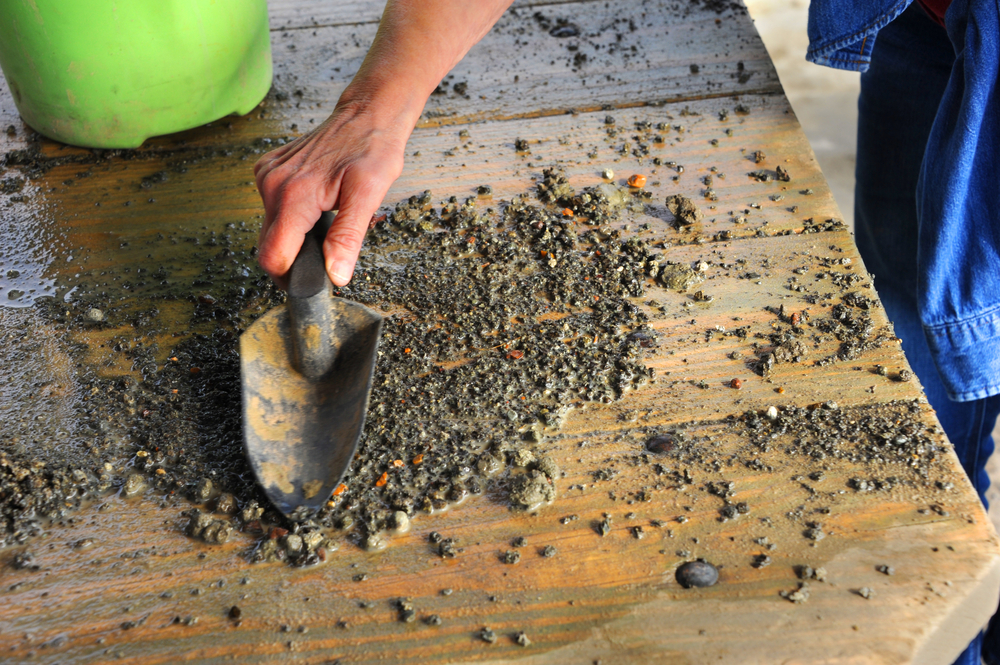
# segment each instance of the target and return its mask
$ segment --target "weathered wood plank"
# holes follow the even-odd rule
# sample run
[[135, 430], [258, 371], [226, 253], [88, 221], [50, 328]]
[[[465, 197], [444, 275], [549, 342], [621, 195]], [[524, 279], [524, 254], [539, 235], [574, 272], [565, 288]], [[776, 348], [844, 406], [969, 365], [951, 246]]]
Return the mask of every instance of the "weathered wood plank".
[[[128, 662], [213, 661], [224, 657], [256, 662], [284, 659], [290, 652], [310, 663], [342, 658], [355, 662], [441, 660], [469, 662], [531, 655], [540, 662], [567, 662], [567, 656], [620, 660], [653, 655], [727, 662], [770, 662], [776, 656], [830, 662], [879, 659], [904, 663], [926, 644], [939, 620], [996, 571], [984, 566], [983, 553], [995, 549], [995, 538], [970, 493], [948, 503], [952, 516], [922, 515], [915, 510], [941, 495], [908, 486], [886, 494], [838, 494], [850, 465], [838, 465], [808, 493], [793, 478], [805, 467], [777, 450], [761, 457], [774, 471], [755, 474], [729, 466], [716, 474], [697, 467], [698, 483], [714, 480], [734, 481], [738, 497], [753, 506], [750, 516], [721, 525], [717, 520], [718, 499], [668, 488], [654, 493], [651, 501], [627, 505], [608, 501], [607, 489], [645, 483], [642, 470], [623, 465], [615, 483], [593, 483], [586, 463], [576, 463], [579, 439], [586, 436], [589, 456], [626, 460], [637, 444], [629, 439], [616, 442], [573, 423], [552, 449], [567, 472], [566, 485], [587, 484], [534, 516], [512, 514], [488, 501], [471, 502], [400, 538], [385, 552], [370, 555], [345, 545], [329, 565], [307, 571], [261, 565], [249, 568], [235, 557], [250, 542], [243, 536], [225, 547], [209, 548], [185, 540], [168, 511], [147, 498], [139, 508], [110, 499], [111, 510], [84, 513], [78, 522], [59, 528], [36, 557], [41, 571], [8, 573], [1, 612], [10, 657], [20, 659], [34, 653], [40, 662], [94, 662], [114, 656]], [[676, 564], [691, 556], [705, 556], [723, 568], [719, 586], [703, 590], [681, 590], [671, 577]], [[808, 603], [794, 606], [777, 593], [797, 589], [796, 565], [826, 568], [827, 582], [811, 582]], [[822, 520], [829, 537], [816, 544], [802, 537], [803, 522], [785, 516], [802, 512], [801, 506], [833, 508]], [[441, 628], [398, 623], [392, 601], [402, 596], [412, 598], [421, 618], [436, 613], [444, 620]], [[746, 445], [716, 424], [691, 427], [692, 436], [712, 436], [720, 458]], [[431, 528], [458, 539], [464, 550], [455, 560], [440, 560], [424, 539]], [[497, 558], [514, 536], [528, 538], [520, 564], [505, 567]], [[613, 532], [602, 538], [592, 528], [605, 512], [614, 516]], [[67, 543], [96, 535], [96, 544], [81, 554], [68, 550]], [[485, 624], [500, 635], [497, 645], [484, 644], [476, 635]], [[962, 483], [960, 475], [936, 469], [931, 478]], [[765, 569], [750, 566], [758, 550], [772, 559]], [[523, 650], [511, 637], [525, 630], [533, 643]], [[551, 544], [559, 549], [555, 558], [539, 557], [537, 548]], [[233, 604], [241, 608], [241, 626], [226, 616]], [[752, 541], [765, 535], [778, 549], [768, 550]], [[880, 563], [894, 566], [891, 578], [874, 569]], [[875, 590], [869, 601], [852, 592], [865, 587]], [[606, 428], [613, 419], [597, 413], [589, 415]], [[641, 525], [647, 536], [638, 541], [629, 529]], [[580, 516], [567, 526], [558, 522], [565, 513]], [[652, 518], [668, 521], [666, 528], [650, 527]], [[351, 581], [358, 570], [369, 575], [364, 582]]]
[[26, 148], [28, 144], [27, 138], [29, 132], [33, 133], [22, 121], [16, 109], [10, 89], [5, 79], [0, 75], [0, 155], [11, 150], [17, 150]]
[[[552, 19], [570, 15], [581, 29], [580, 36], [559, 40], [549, 35], [547, 26], [526, 15], [507, 14], [449, 75], [445, 92], [429, 98], [420, 126], [450, 125], [486, 120], [563, 114], [571, 109], [582, 111], [740, 94], [777, 94], [780, 90], [777, 76], [745, 10], [715, 11], [648, 0], [637, 6], [624, 0], [603, 3], [587, 2], [571, 10], [569, 4], [538, 10]], [[156, 150], [247, 145], [297, 136], [324, 120], [360, 65], [375, 34], [375, 24], [274, 33], [275, 86], [263, 105], [248, 116], [227, 118], [187, 132], [151, 139], [143, 148]], [[89, 153], [43, 140], [42, 155], [52, 158]], [[10, 114], [10, 99], [0, 96], [0, 107]], [[0, 153], [12, 149], [1, 134]], [[631, 23], [622, 16], [635, 16]]]
[[[658, 336], [648, 360], [657, 382], [614, 403], [575, 410], [546, 448], [564, 472], [556, 502], [531, 514], [514, 513], [482, 496], [416, 524], [382, 553], [365, 553], [344, 540], [326, 565], [304, 570], [243, 563], [251, 535], [212, 548], [182, 535], [184, 501], [152, 492], [131, 501], [112, 497], [65, 520], [32, 548], [41, 571], [5, 571], [0, 614], [2, 640], [12, 659], [63, 662], [269, 661], [354, 662], [502, 661], [524, 658], [539, 662], [631, 661], [648, 658], [745, 663], [780, 659], [905, 662], [934, 647], [953, 657], [993, 607], [962, 607], [978, 593], [996, 596], [999, 543], [951, 452], [914, 469], [905, 463], [795, 454], [795, 435], [779, 433], [770, 446], [754, 446], [740, 415], [835, 401], [849, 420], [863, 408], [893, 409], [890, 401], [917, 399], [917, 383], [895, 380], [906, 362], [892, 338], [852, 359], [813, 364], [837, 353], [842, 341], [816, 327], [849, 292], [873, 295], [847, 230], [802, 234], [805, 218], [823, 220], [838, 214], [813, 157], [782, 97], [766, 95], [614, 111], [616, 136], [609, 136], [602, 112], [484, 123], [466, 128], [420, 128], [409, 142], [406, 172], [389, 194], [389, 204], [429, 188], [436, 202], [490, 183], [494, 194], [481, 208], [531, 190], [543, 167], [559, 164], [578, 188], [598, 184], [602, 167], [615, 168], [617, 181], [636, 171], [648, 175], [651, 204], [622, 222], [679, 264], [705, 263], [707, 304], [653, 285], [637, 300]], [[126, 373], [110, 343], [161, 288], [136, 270], [166, 267], [167, 280], [200, 294], [199, 281], [221, 251], [214, 239], [230, 234], [237, 257], [254, 243], [261, 208], [248, 173], [255, 150], [225, 150], [60, 164], [26, 174], [26, 201], [4, 201], [43, 239], [58, 228], [63, 261], [41, 254], [37, 272], [65, 292], [111, 298], [106, 328], [72, 330], [70, 342], [90, 344], [90, 363]], [[766, 378], [747, 363], [768, 347], [767, 335], [789, 325], [790, 313], [799, 313], [814, 336], [802, 362], [778, 363]], [[179, 300], [157, 314], [158, 363], [186, 336], [219, 324], [192, 320], [195, 300]], [[651, 432], [683, 431], [693, 456], [664, 458], [667, 476], [637, 458]], [[678, 563], [701, 555], [722, 566], [719, 586], [683, 591], [672, 578]], [[701, 227], [677, 231], [661, 201], [674, 192], [693, 198], [707, 216]], [[825, 567], [827, 582], [811, 581], [807, 604], [796, 605], [777, 595], [798, 588], [794, 566]], [[704, 489], [707, 482], [734, 482], [734, 500], [748, 503], [750, 514], [720, 522], [724, 499]], [[464, 550], [456, 559], [441, 559], [425, 539], [431, 529], [457, 539]], [[505, 566], [498, 558], [516, 535], [528, 538], [519, 564]], [[852, 478], [897, 478], [891, 489], [858, 492]], [[793, 180], [757, 182], [746, 173], [781, 165]], [[901, 427], [936, 427], [932, 412], [919, 405]], [[393, 601], [412, 597], [419, 620], [400, 624]], [[593, 528], [607, 513], [613, 516], [611, 533], [601, 538]], [[828, 536], [819, 542], [803, 535], [814, 520]], [[876, 330], [887, 325], [881, 308], [868, 309]], [[500, 638], [492, 647], [477, 637], [484, 625]], [[530, 154], [515, 152], [514, 138], [529, 140]], [[26, 236], [25, 261], [42, 247]], [[654, 157], [686, 166], [684, 172], [651, 162]], [[618, 152], [624, 140], [651, 153]], [[241, 626], [226, 616], [233, 604], [241, 607]], [[420, 621], [433, 612], [443, 618], [439, 628]], [[531, 646], [516, 646], [516, 632], [526, 630]], [[537, 553], [545, 544], [558, 547], [553, 559]], [[684, 468], [693, 478], [680, 483], [671, 473]], [[891, 578], [874, 569], [883, 563], [896, 568]], [[706, 175], [718, 201], [704, 198]], [[69, 547], [87, 537], [96, 541], [87, 549]], [[758, 554], [770, 557], [767, 567], [753, 567]], [[751, 155], [757, 149], [768, 153], [758, 165]], [[875, 590], [867, 601], [854, 591]], [[725, 334], [745, 325], [745, 336]]]
[[[562, 113], [568, 109], [595, 110], [605, 106], [634, 105], [733, 94], [778, 92], [778, 80], [760, 40], [747, 29], [751, 24], [744, 10], [727, 10], [721, 14], [704, 9], [661, 2], [644, 2], [639, 6], [619, 1], [537, 8], [550, 21], [569, 16], [580, 28], [580, 36], [557, 40], [549, 35], [550, 23], [540, 23], [523, 12], [507, 14], [449, 75], [447, 92], [430, 98], [421, 123], [444, 123]], [[325, 117], [342, 89], [357, 70], [374, 34], [375, 26], [352, 27], [275, 35], [276, 88], [289, 96], [288, 104], [269, 104], [268, 113], [275, 122], [282, 116], [302, 128]], [[466, 83], [465, 91], [456, 93], [455, 83]], [[636, 16], [631, 23], [622, 16]]]
[[[384, 0], [350, 0], [338, 2], [326, 2], [322, 0], [307, 0], [303, 2], [292, 0], [271, 0], [268, 4], [271, 28], [276, 31], [284, 29], [305, 29], [333, 25], [350, 25], [375, 22], [379, 21], [385, 5]], [[545, 7], [572, 3], [581, 4], [581, 0], [515, 0], [512, 7], [522, 11], [532, 11], [536, 7]], [[598, 2], [601, 0], [582, 0], [585, 1]]]
[[[545, 168], [557, 165], [577, 188], [599, 185], [603, 168], [611, 168], [620, 187], [632, 173], [646, 174], [651, 199], [632, 224], [650, 223], [666, 230], [655, 241], [675, 245], [764, 237], [802, 231], [807, 224], [838, 217], [838, 212], [813, 156], [786, 101], [782, 97], [750, 96], [652, 108], [526, 119], [518, 122], [487, 122], [464, 128], [419, 129], [408, 143], [405, 171], [387, 196], [387, 205], [429, 188], [437, 205], [451, 196], [474, 196], [479, 185], [492, 185], [494, 194], [483, 206], [532, 190]], [[101, 271], [122, 262], [138, 262], [150, 251], [149, 238], [179, 223], [193, 231], [203, 225], [259, 223], [260, 204], [252, 179], [251, 166], [264, 147], [194, 151], [177, 155], [99, 158], [95, 156], [54, 167], [37, 182], [47, 199], [57, 201], [69, 243], [89, 248], [85, 254], [73, 253], [74, 261], [51, 267], [70, 289], [80, 270]], [[674, 228], [664, 200], [675, 193], [690, 197], [705, 216], [703, 222], [684, 229]], [[789, 173], [790, 180], [761, 182], [747, 174], [762, 170], [773, 175], [779, 165]], [[186, 250], [175, 245], [156, 249], [172, 259], [192, 263]], [[50, 215], [28, 202], [20, 210], [25, 216]], [[529, 152], [517, 152], [514, 145], [517, 138], [528, 142]], [[758, 164], [753, 154], [766, 148], [766, 154]], [[608, 114], [616, 120], [614, 125], [605, 124]]]

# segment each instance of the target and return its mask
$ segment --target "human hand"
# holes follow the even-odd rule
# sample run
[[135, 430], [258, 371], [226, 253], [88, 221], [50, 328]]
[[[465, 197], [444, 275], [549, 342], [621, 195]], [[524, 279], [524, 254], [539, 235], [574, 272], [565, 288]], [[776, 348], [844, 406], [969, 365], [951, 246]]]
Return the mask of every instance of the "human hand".
[[323, 245], [326, 269], [333, 283], [341, 287], [349, 282], [370, 220], [402, 169], [405, 146], [426, 101], [440, 80], [493, 25], [512, 0], [388, 0], [373, 44], [354, 79], [341, 96], [334, 113], [317, 129], [263, 156], [254, 166], [256, 180], [266, 211], [259, 242], [261, 265], [281, 287], [305, 236], [325, 210], [339, 211]]
[[350, 105], [338, 109], [317, 129], [263, 156], [254, 166], [257, 187], [263, 200], [266, 213], [259, 240], [259, 263], [279, 285], [284, 286], [284, 278], [301, 246], [305, 235], [313, 226], [323, 211], [338, 210], [323, 247], [326, 268], [332, 282], [339, 287], [350, 281], [369, 224], [391, 185], [402, 172], [404, 150], [411, 126], [381, 127], [373, 115]]

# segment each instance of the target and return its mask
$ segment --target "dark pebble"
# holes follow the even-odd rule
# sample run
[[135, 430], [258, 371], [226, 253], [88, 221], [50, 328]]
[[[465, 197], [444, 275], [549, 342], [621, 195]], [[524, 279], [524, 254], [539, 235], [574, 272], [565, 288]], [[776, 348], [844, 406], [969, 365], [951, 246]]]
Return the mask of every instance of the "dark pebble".
[[674, 436], [667, 434], [663, 434], [652, 437], [646, 441], [645, 448], [651, 452], [660, 454], [672, 451], [676, 446], [676, 439]]
[[579, 35], [579, 29], [576, 25], [570, 24], [565, 24], [563, 25], [559, 25], [551, 29], [549, 34], [556, 38], [565, 38], [574, 37]]
[[693, 561], [681, 565], [676, 572], [676, 579], [684, 588], [701, 587], [707, 587], [715, 585], [719, 577], [717, 568], [711, 564], [701, 561]]

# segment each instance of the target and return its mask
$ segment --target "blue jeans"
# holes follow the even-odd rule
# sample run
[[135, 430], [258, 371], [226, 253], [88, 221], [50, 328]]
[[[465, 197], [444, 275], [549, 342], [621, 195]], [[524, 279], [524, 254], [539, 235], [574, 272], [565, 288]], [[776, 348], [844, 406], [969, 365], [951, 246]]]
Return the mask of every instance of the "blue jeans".
[[[917, 249], [918, 227], [916, 191], [925, 146], [956, 55], [944, 29], [929, 18], [915, 2], [905, 12], [878, 33], [869, 70], [861, 75], [855, 197], [856, 242], [868, 270], [874, 275], [876, 289], [908, 359], [972, 483], [984, 503], [989, 480], [984, 467], [994, 448], [991, 432], [1000, 410], [1000, 396], [965, 402], [950, 402], [930, 353], [917, 310]], [[992, 654], [1000, 654], [1000, 644], [980, 634], [956, 662], [962, 665], [980, 665], [980, 649], [990, 664]]]

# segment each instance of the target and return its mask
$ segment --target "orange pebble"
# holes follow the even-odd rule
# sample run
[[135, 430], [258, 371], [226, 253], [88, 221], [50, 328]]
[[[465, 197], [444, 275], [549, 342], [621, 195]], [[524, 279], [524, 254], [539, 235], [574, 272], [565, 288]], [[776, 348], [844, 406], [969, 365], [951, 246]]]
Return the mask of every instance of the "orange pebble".
[[733, 378], [730, 383], [730, 386], [735, 389], [739, 389], [742, 387], [742, 383], [741, 379], [737, 378]]
[[387, 482], [388, 476], [387, 472], [383, 472], [383, 473], [376, 483], [376, 487], [380, 487], [384, 486]]
[[519, 359], [524, 356], [524, 352], [521, 350], [513, 350], [508, 353], [506, 357], [509, 359]]
[[647, 179], [645, 175], [639, 174], [633, 174], [628, 180], [628, 186], [638, 188], [645, 186]]
[[569, 208], [565, 208], [562, 212], [563, 216], [571, 217], [574, 216], [573, 210]]
[[424, 456], [423, 454], [419, 454], [413, 458], [413, 463], [414, 465], [418, 465], [422, 463]]
[[404, 349], [404, 353], [411, 353], [411, 348], [408, 348], [408, 347]]
[[402, 467], [404, 466], [404, 462], [402, 460], [398, 459], [393, 462], [394, 466], [398, 468], [398, 467]]
[[335, 488], [332, 494], [334, 496], [340, 495], [347, 490], [347, 485], [342, 483]]

